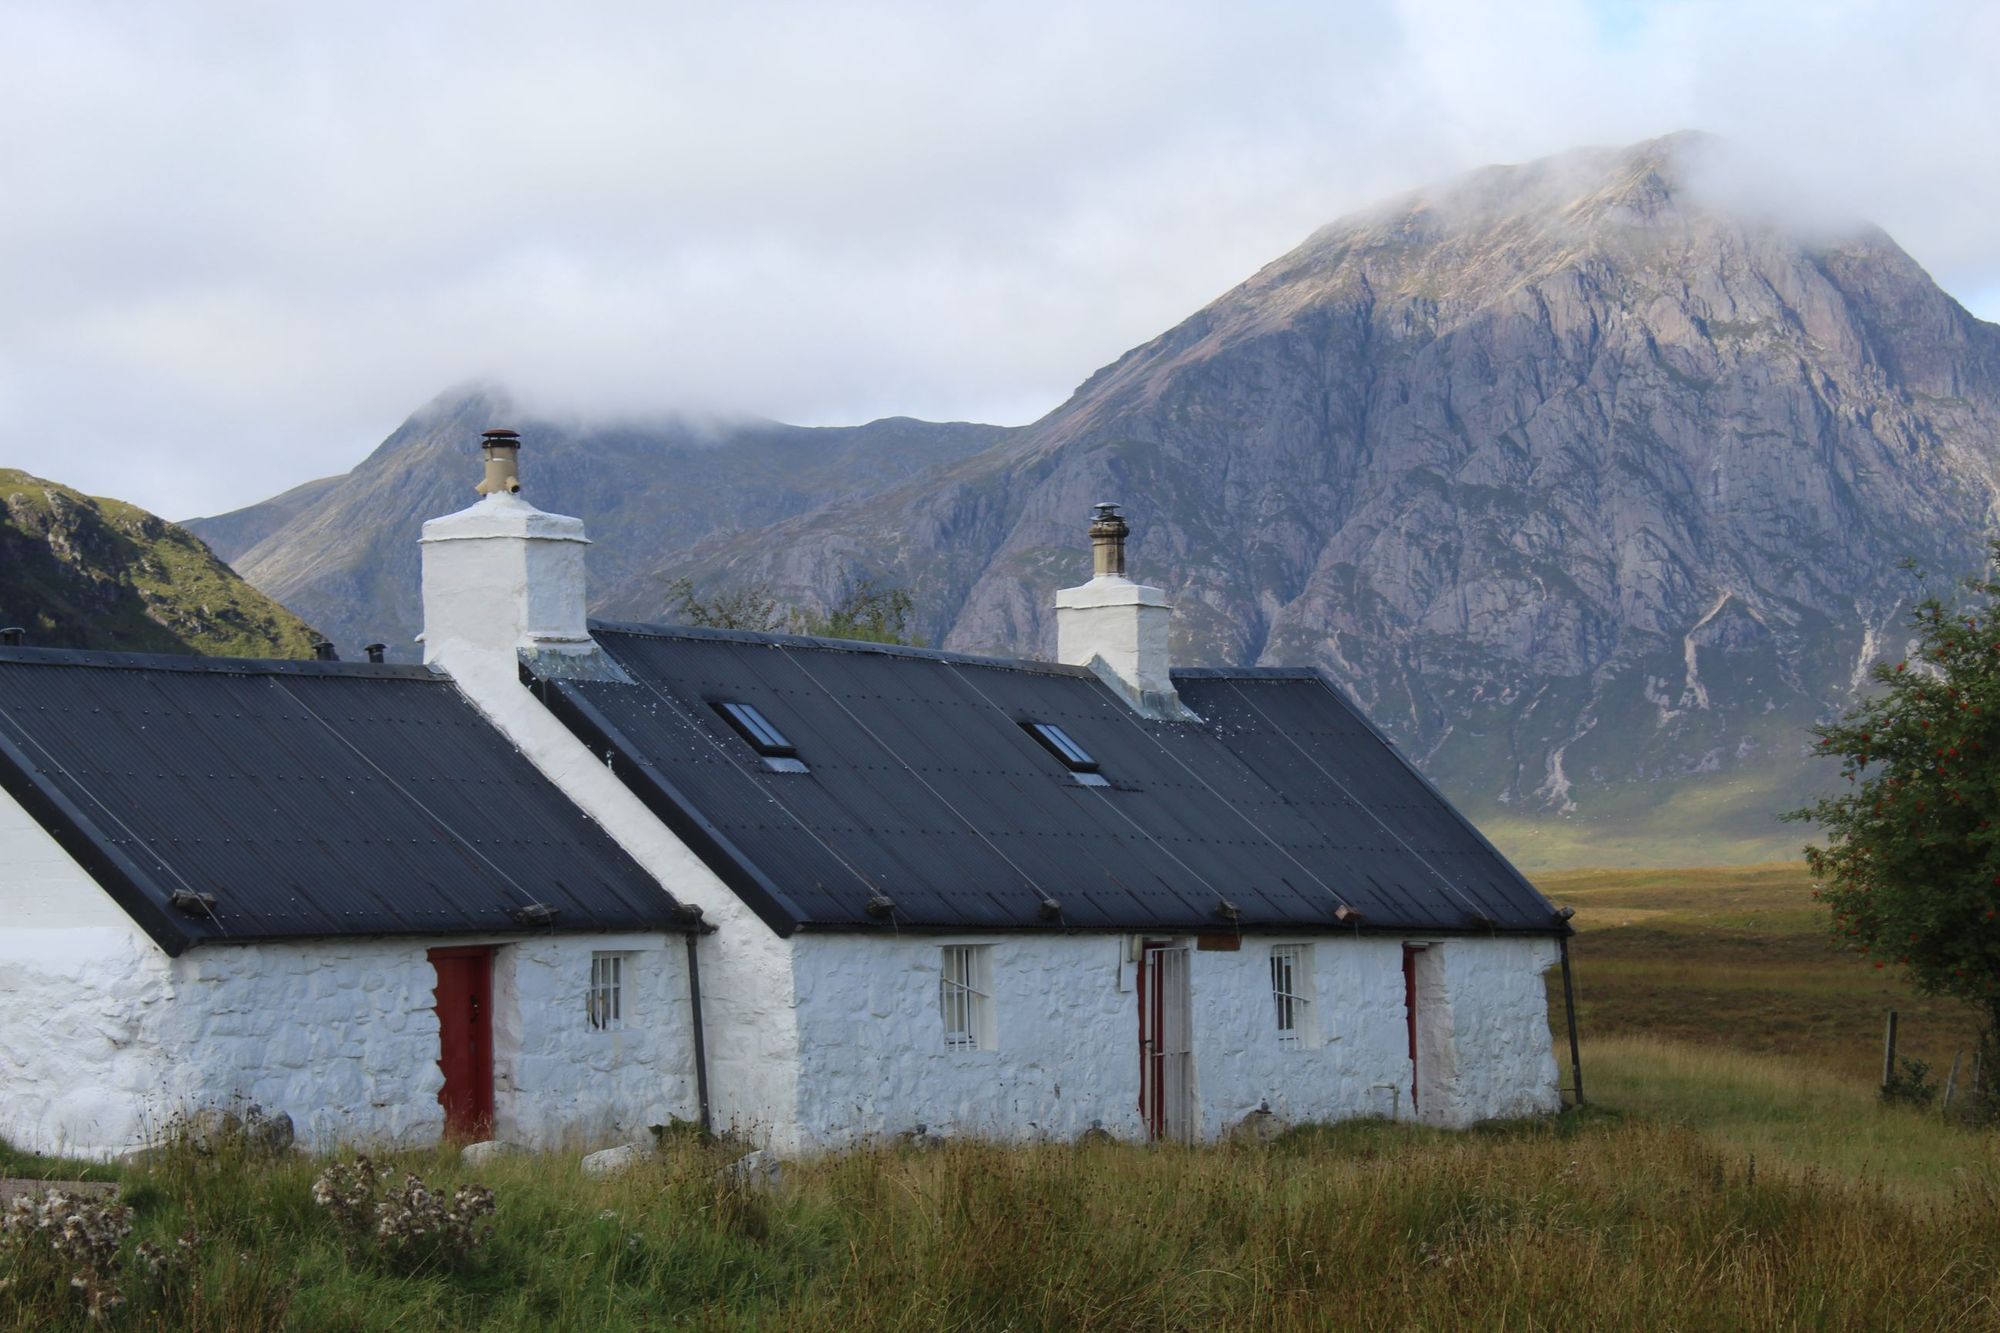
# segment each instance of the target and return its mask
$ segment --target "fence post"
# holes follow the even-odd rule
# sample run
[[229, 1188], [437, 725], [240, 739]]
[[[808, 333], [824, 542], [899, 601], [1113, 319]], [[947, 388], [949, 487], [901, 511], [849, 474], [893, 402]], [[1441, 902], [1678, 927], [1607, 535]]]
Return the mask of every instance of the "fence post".
[[1958, 1077], [1962, 1056], [1962, 1051], [1955, 1051], [1953, 1061], [1943, 1093], [1941, 1111], [1948, 1110], [1952, 1100]]
[[1882, 1087], [1885, 1093], [1895, 1079], [1895, 1057], [1898, 1021], [1898, 1016], [1896, 1010], [1890, 1009], [1887, 1014], [1884, 1044]]

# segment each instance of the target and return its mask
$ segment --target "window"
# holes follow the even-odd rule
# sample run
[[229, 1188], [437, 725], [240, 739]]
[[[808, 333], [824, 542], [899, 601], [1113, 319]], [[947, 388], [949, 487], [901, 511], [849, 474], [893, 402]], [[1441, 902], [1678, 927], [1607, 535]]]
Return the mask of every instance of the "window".
[[1318, 1036], [1314, 1000], [1313, 947], [1307, 943], [1274, 946], [1270, 956], [1271, 984], [1275, 1010], [1277, 1034], [1281, 1042], [1303, 1046], [1318, 1045]]
[[626, 972], [627, 955], [618, 953], [593, 952], [586, 1008], [590, 1027], [597, 1030], [618, 1030], [622, 1028], [622, 987]]
[[805, 763], [797, 758], [796, 747], [753, 705], [731, 701], [720, 701], [713, 704], [714, 709], [756, 750], [768, 770], [777, 772], [802, 773], [809, 771]]
[[1109, 782], [1098, 771], [1098, 762], [1059, 726], [1049, 723], [1028, 721], [1021, 724], [1028, 732], [1068, 768], [1079, 785], [1101, 787], [1110, 786]]
[[940, 1004], [947, 1050], [991, 1049], [994, 1045], [991, 992], [991, 945], [952, 945], [943, 947]]

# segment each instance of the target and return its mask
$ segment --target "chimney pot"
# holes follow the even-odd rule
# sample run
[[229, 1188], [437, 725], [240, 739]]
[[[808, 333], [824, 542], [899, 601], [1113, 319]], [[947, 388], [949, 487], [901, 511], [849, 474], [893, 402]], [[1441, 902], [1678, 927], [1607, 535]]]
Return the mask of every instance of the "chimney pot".
[[378, 643], [365, 644], [364, 649], [368, 662], [375, 664], [380, 664], [384, 662], [386, 649], [386, 644]]
[[1094, 517], [1089, 529], [1093, 553], [1093, 572], [1095, 577], [1122, 577], [1126, 574], [1125, 543], [1130, 531], [1129, 524], [1118, 513], [1118, 504], [1107, 502], [1099, 502], [1093, 506]]
[[313, 641], [312, 648], [314, 659], [320, 661], [339, 661], [338, 655], [334, 644], [327, 640], [322, 639]]
[[518, 433], [510, 429], [496, 428], [482, 432], [482, 452], [485, 470], [483, 478], [474, 489], [481, 495], [512, 494], [521, 490], [518, 467], [520, 440]]

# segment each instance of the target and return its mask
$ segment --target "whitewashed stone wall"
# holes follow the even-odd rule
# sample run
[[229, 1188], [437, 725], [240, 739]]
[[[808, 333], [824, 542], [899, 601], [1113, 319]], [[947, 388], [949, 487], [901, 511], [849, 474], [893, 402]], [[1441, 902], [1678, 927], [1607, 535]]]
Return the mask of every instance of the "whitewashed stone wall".
[[[1013, 936], [891, 937], [803, 933], [793, 938], [800, 1046], [797, 1142], [803, 1148], [828, 1148], [870, 1136], [898, 1134], [923, 1123], [934, 1132], [1010, 1138], [1069, 1138], [1097, 1123], [1123, 1137], [1140, 1136], [1136, 994], [1119, 987], [1125, 940], [1116, 936]], [[996, 1050], [947, 1051], [939, 1000], [943, 944], [991, 944]]]
[[[1506, 937], [1486, 939], [1453, 939], [1426, 951], [1425, 959], [1435, 964], [1450, 1005], [1451, 1078], [1441, 1082], [1437, 1097], [1441, 1123], [1460, 1126], [1487, 1119], [1551, 1113], [1560, 1109], [1559, 1075], [1549, 1021], [1545, 973], [1559, 961], [1559, 945], [1553, 938]], [[1419, 995], [1420, 1043], [1423, 1035], [1424, 1000]], [[1432, 1119], [1430, 1107], [1424, 1106], [1424, 1119]]]
[[82, 868], [8, 794], [0, 793], [0, 985], [0, 1135], [24, 1150], [99, 1155], [120, 1150], [142, 1137], [147, 1105], [156, 1097], [165, 1069], [161, 1032], [169, 991], [166, 958]]
[[[782, 1137], [802, 1148], [827, 1148], [926, 1125], [934, 1132], [1012, 1138], [1068, 1138], [1097, 1123], [1121, 1137], [1141, 1137], [1135, 977], [1123, 936], [965, 936], [897, 938], [802, 934], [793, 939], [799, 1051], [797, 1127]], [[1249, 937], [1237, 951], [1189, 951], [1196, 1097], [1201, 1137], [1218, 1138], [1245, 1115], [1264, 1106], [1291, 1124], [1369, 1115], [1412, 1116], [1401, 939]], [[1420, 1045], [1431, 1051], [1423, 1097], [1423, 1119], [1449, 1125], [1554, 1110], [1560, 1105], [1541, 973], [1556, 960], [1554, 941], [1486, 938], [1439, 942], [1419, 956]], [[943, 945], [991, 944], [996, 1050], [947, 1051], [938, 996]], [[1295, 1043], [1280, 1039], [1270, 987], [1271, 946], [1311, 942], [1316, 1030]]]
[[[1410, 1076], [1400, 941], [1373, 937], [1321, 938], [1246, 936], [1237, 952], [1193, 950], [1190, 963], [1197, 1099], [1202, 1135], [1219, 1136], [1247, 1114], [1264, 1106], [1289, 1123], [1408, 1114]], [[1314, 998], [1309, 1020], [1316, 1028], [1295, 1041], [1280, 1040], [1271, 988], [1270, 961], [1273, 945], [1311, 944]]]
[[[176, 1111], [242, 1098], [291, 1116], [302, 1142], [321, 1149], [340, 1143], [427, 1143], [443, 1131], [431, 945], [483, 941], [374, 939], [201, 946], [170, 960], [12, 798], [0, 796], [0, 1026], [0, 1137], [29, 1150], [107, 1157], [139, 1146]], [[680, 936], [560, 936], [496, 940], [494, 985], [495, 1097], [499, 1132], [539, 1146], [644, 1137], [646, 1126], [697, 1115], [685, 950]], [[623, 1031], [590, 1030], [584, 999], [594, 949], [628, 953]]]

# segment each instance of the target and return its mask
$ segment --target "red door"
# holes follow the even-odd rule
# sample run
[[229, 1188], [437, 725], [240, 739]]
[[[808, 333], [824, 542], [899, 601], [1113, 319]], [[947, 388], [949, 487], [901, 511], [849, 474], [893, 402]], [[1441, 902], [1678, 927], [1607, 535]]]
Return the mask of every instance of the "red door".
[[438, 1098], [444, 1110], [446, 1133], [452, 1137], [481, 1137], [491, 1132], [494, 1108], [491, 1020], [491, 948], [442, 948], [428, 951], [436, 974], [435, 1007], [439, 1023], [440, 1052], [438, 1063], [445, 1079]]
[[1418, 1057], [1417, 1034], [1417, 1005], [1416, 960], [1420, 950], [1405, 945], [1403, 953], [1403, 972], [1404, 976], [1409, 1058], [1411, 1069], [1411, 1096], [1413, 1113], [1417, 1108], [1417, 1061]]

